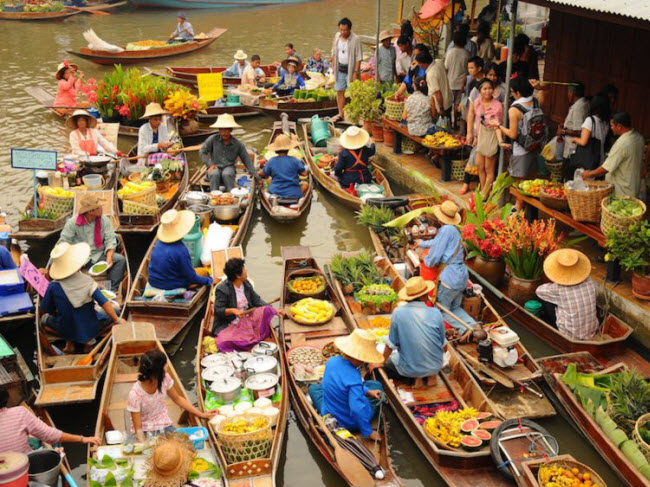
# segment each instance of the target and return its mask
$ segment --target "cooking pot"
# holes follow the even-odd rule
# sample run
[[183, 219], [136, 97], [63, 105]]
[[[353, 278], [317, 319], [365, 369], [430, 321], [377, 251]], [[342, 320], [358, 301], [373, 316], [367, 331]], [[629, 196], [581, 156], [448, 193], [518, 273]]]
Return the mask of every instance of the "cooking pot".
[[262, 341], [253, 347], [252, 351], [253, 355], [257, 356], [266, 355], [275, 357], [277, 360], [279, 351], [277, 343], [272, 342]]
[[200, 226], [203, 228], [209, 227], [210, 223], [210, 207], [206, 205], [190, 205], [187, 209], [191, 211], [200, 218]]
[[236, 204], [230, 205], [221, 205], [209, 206], [212, 210], [214, 217], [219, 221], [230, 221], [234, 220], [238, 218], [240, 214], [240, 206], [238, 201]]
[[279, 379], [277, 375], [273, 373], [261, 373], [250, 376], [246, 381], [245, 387], [252, 391], [255, 399], [259, 399], [261, 397], [271, 397], [274, 393]]
[[223, 377], [216, 380], [210, 385], [210, 389], [214, 394], [215, 398], [218, 402], [227, 403], [231, 402], [238, 396], [241, 389], [242, 383], [240, 379], [233, 377]]
[[199, 191], [188, 191], [183, 199], [187, 204], [188, 206], [195, 205], [207, 205], [211, 197], [207, 194]]
[[279, 369], [277, 360], [275, 357], [267, 355], [259, 355], [247, 360], [244, 364], [244, 367], [249, 377], [255, 374], [260, 374], [267, 373], [278, 374]]
[[213, 382], [221, 378], [227, 377], [231, 377], [235, 370], [231, 365], [227, 364], [220, 364], [222, 365], [217, 365], [206, 368], [201, 372], [202, 379], [208, 382]]
[[211, 354], [206, 356], [202, 358], [201, 363], [202, 367], [206, 368], [215, 366], [219, 365], [228, 364], [229, 362], [228, 358], [224, 355], [219, 353], [214, 353], [216, 354]]
[[101, 155], [93, 155], [95, 156], [90, 156], [82, 161], [85, 166], [97, 168], [102, 167], [109, 163], [113, 159], [107, 156]]

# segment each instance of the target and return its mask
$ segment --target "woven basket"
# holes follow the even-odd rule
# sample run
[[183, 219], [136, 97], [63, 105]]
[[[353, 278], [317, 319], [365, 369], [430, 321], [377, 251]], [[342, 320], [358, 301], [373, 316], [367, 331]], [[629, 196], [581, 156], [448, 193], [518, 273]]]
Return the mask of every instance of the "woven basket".
[[463, 181], [465, 173], [465, 168], [467, 164], [467, 160], [459, 160], [451, 160], [451, 174], [452, 180], [457, 181]]
[[157, 206], [152, 206], [143, 204], [133, 201], [127, 200], [123, 200], [122, 205], [123, 211], [122, 213], [126, 215], [155, 215], [158, 210]]
[[403, 111], [405, 102], [403, 101], [398, 102], [391, 98], [385, 98], [385, 113], [386, 117], [390, 119], [398, 122], [402, 120]]
[[561, 182], [563, 178], [563, 172], [564, 162], [560, 161], [552, 162], [546, 161], [545, 164], [549, 171], [550, 175], [550, 181]]
[[129, 201], [139, 203], [143, 205], [150, 206], [156, 206], [156, 186], [151, 186], [151, 187], [139, 192], [126, 195], [125, 194], [122, 198], [124, 202]]
[[[313, 269], [303, 269], [291, 272], [287, 277], [287, 282], [286, 287], [291, 301], [295, 301], [310, 297], [315, 298], [324, 298], [326, 295], [326, 284], [327, 280], [323, 274], [317, 270]], [[289, 283], [294, 280], [302, 278], [309, 278], [311, 277], [320, 277], [325, 285], [324, 285], [322, 290], [314, 293], [299, 293], [290, 288]]]
[[[565, 469], [569, 470], [574, 468], [578, 468], [581, 472], [590, 474], [593, 485], [597, 485], [603, 487], [607, 485], [598, 474], [597, 472], [587, 465], [584, 464], [577, 461], [565, 460], [554, 460], [550, 458], [547, 464], [550, 465], [556, 465]], [[544, 485], [541, 480], [540, 475], [542, 465], [540, 465], [540, 469], [538, 471], [537, 479], [540, 486]]]
[[[222, 422], [217, 428], [217, 435], [226, 459], [227, 463], [231, 464], [270, 457], [273, 436], [269, 419], [265, 416], [258, 414], [243, 414], [233, 416]], [[265, 419], [267, 423], [266, 427], [251, 433], [231, 433], [222, 431], [223, 426], [241, 418], [249, 424], [260, 418]]]
[[549, 196], [545, 193], [544, 188], [541, 188], [540, 193], [540, 202], [546, 206], [550, 208], [555, 209], [561, 211], [565, 211], [569, 209], [568, 199], [562, 199], [556, 198]]
[[577, 221], [600, 223], [601, 213], [601, 203], [602, 199], [610, 195], [613, 191], [613, 187], [610, 183], [603, 181], [585, 181], [586, 186], [591, 190], [581, 191], [571, 189], [567, 186], [566, 188], [567, 198], [572, 217]]
[[414, 153], [417, 147], [417, 143], [411, 139], [410, 139], [406, 137], [402, 137], [402, 139], [401, 148], [402, 152], [407, 152]]
[[52, 213], [57, 218], [72, 211], [74, 202], [74, 196], [58, 196], [46, 193], [42, 193], [43, 203], [43, 209], [48, 212]]
[[633, 437], [639, 448], [644, 455], [646, 459], [650, 460], [650, 446], [641, 436], [639, 430], [642, 427], [646, 426], [650, 421], [650, 413], [643, 415], [637, 419], [633, 433]]
[[629, 196], [618, 196], [617, 198], [628, 200], [632, 200], [641, 205], [643, 212], [637, 216], [629, 217], [620, 216], [610, 211], [607, 206], [611, 199], [611, 197], [603, 198], [601, 202], [602, 212], [602, 217], [600, 225], [601, 230], [605, 236], [612, 228], [623, 234], [629, 233], [629, 225], [639, 223], [643, 218], [647, 209], [644, 202], [636, 198]]

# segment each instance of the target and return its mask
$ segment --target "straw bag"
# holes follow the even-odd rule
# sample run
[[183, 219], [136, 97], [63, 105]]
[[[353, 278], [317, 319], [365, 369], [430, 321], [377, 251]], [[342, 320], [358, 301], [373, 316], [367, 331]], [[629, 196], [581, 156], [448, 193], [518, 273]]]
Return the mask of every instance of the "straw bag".
[[560, 182], [562, 181], [563, 175], [564, 161], [557, 161], [553, 162], [547, 161], [545, 163], [548, 170], [550, 174], [550, 181]]
[[614, 229], [621, 234], [625, 234], [629, 233], [629, 226], [640, 222], [645, 214], [646, 210], [646, 206], [645, 203], [638, 199], [630, 196], [619, 196], [618, 199], [632, 200], [639, 204], [643, 208], [643, 212], [640, 215], [628, 217], [619, 215], [610, 211], [607, 207], [611, 200], [611, 197], [603, 198], [601, 203], [602, 211], [602, 217], [600, 225], [601, 231], [606, 236], [610, 229]]
[[613, 192], [613, 185], [605, 181], [584, 181], [589, 190], [575, 190], [566, 185], [566, 191], [568, 203], [572, 217], [575, 221], [592, 222], [596, 223], [601, 221], [601, 201]]
[[397, 121], [401, 121], [404, 109], [405, 101], [396, 101], [391, 97], [385, 99], [385, 111], [386, 117], [392, 120]]
[[148, 206], [156, 206], [156, 189], [155, 185], [150, 187], [136, 193], [129, 194], [122, 196], [123, 202], [130, 201], [142, 204]]
[[[220, 423], [216, 428], [217, 436], [228, 464], [238, 463], [258, 459], [269, 458], [272, 444], [273, 437], [269, 418], [263, 415], [257, 414], [242, 414], [230, 417]], [[266, 421], [266, 426], [256, 431], [248, 433], [233, 433], [224, 431], [225, 425], [240, 420], [251, 426], [257, 419], [262, 419]]]
[[43, 209], [53, 215], [57, 218], [66, 214], [72, 212], [74, 201], [74, 196], [59, 196], [46, 193], [41, 194], [43, 201]]
[[125, 215], [155, 215], [158, 210], [157, 206], [151, 206], [139, 203], [135, 201], [128, 200], [124, 199], [122, 203], [123, 211], [122, 213]]
[[650, 427], [648, 424], [650, 421], [650, 413], [643, 415], [637, 419], [634, 429], [633, 434], [633, 438], [646, 458], [650, 461], [650, 446], [641, 436], [640, 432], [640, 428], [646, 427], [646, 425]]

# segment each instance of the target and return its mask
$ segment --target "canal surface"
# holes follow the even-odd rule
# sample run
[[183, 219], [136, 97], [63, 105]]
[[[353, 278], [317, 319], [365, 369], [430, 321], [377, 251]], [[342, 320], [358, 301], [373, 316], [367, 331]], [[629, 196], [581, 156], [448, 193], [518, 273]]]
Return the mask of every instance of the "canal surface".
[[[81, 32], [91, 28], [106, 41], [120, 45], [135, 40], [164, 38], [174, 29], [174, 12], [126, 9], [104, 17], [81, 14], [60, 23], [1, 23], [0, 28], [0, 57], [4, 63], [0, 96], [0, 206], [8, 215], [9, 222], [15, 225], [31, 193], [31, 174], [26, 171], [10, 170], [9, 148], [27, 148], [66, 151], [67, 132], [62, 122], [23, 91], [28, 86], [40, 86], [55, 92], [54, 70], [61, 60], [69, 57], [65, 52], [86, 45]], [[355, 33], [374, 34], [376, 10], [376, 0], [327, 0], [318, 2], [267, 8], [189, 11], [189, 18], [197, 33], [218, 26], [229, 31], [206, 49], [197, 53], [147, 66], [158, 69], [168, 65], [186, 66], [229, 65], [236, 50], [243, 49], [250, 55], [261, 54], [263, 64], [282, 59], [284, 43], [293, 42], [299, 54], [306, 58], [316, 46], [328, 52], [338, 19], [346, 15], [353, 21]], [[290, 226], [280, 225], [257, 209], [244, 245], [250, 274], [262, 296], [270, 300], [279, 295], [281, 274], [281, 246], [308, 245], [322, 265], [336, 252], [371, 248], [367, 230], [356, 225], [353, 213], [318, 190], [307, 215]], [[334, 487], [344, 484], [329, 466], [322, 461], [291, 414], [277, 486], [294, 487], [326, 485]], [[416, 448], [395, 417], [389, 414], [389, 434], [392, 458], [399, 474], [407, 487], [445, 485]], [[560, 441], [561, 453], [570, 453], [596, 469], [611, 486], [621, 484], [591, 446], [560, 416], [540, 422]], [[60, 428], [70, 432], [91, 435], [95, 427], [100, 391], [95, 403], [67, 407], [51, 408], [55, 421]], [[183, 345], [172, 359], [191, 396], [195, 391], [194, 365], [198, 326], [195, 322]], [[267, 141], [272, 121], [264, 116], [243, 121], [244, 130], [238, 136], [253, 147], [261, 149]], [[33, 328], [8, 333], [7, 338], [18, 347], [28, 361], [33, 357], [34, 343]], [[127, 239], [127, 246], [134, 274], [150, 243], [150, 239]], [[72, 444], [68, 449], [76, 479], [85, 475], [85, 448]], [[517, 328], [526, 346], [537, 356], [551, 355], [553, 351], [530, 334]], [[382, 0], [382, 29], [396, 21], [398, 0]], [[41, 264], [55, 242], [39, 243], [28, 251], [34, 263]], [[88, 77], [99, 78], [110, 69], [74, 59]], [[135, 139], [121, 139], [118, 146], [125, 152], [135, 143]], [[416, 1], [406, 2], [405, 11], [409, 12]]]

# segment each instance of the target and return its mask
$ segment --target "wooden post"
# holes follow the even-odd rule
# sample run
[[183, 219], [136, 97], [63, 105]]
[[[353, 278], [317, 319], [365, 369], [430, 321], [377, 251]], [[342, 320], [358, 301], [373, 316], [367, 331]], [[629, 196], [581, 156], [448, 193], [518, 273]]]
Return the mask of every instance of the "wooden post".
[[400, 26], [401, 29], [401, 25], [403, 18], [403, 12], [404, 0], [399, 0], [398, 7], [398, 23]]
[[375, 81], [379, 82], [378, 58], [379, 44], [379, 38], [381, 27], [380, 23], [381, 21], [380, 17], [381, 9], [381, 0], [377, 0], [376, 19], [376, 34], [375, 65]]
[[501, 16], [502, 4], [502, 0], [498, 0], [497, 13], [497, 34], [495, 42], [499, 43], [501, 26]]
[[470, 11], [470, 31], [473, 31], [474, 22], [474, 18], [476, 6], [476, 0], [472, 0]]
[[[510, 79], [512, 71], [512, 60], [514, 43], [516, 27], [518, 0], [513, 0], [512, 7], [510, 39], [508, 53], [505, 81], [506, 85], [505, 90], [505, 95], [503, 117], [503, 125], [506, 125], [508, 121], [508, 116], [510, 89]], [[505, 155], [504, 150], [501, 150], [499, 155], [498, 174], [502, 173], [504, 168], [504, 157]]]

